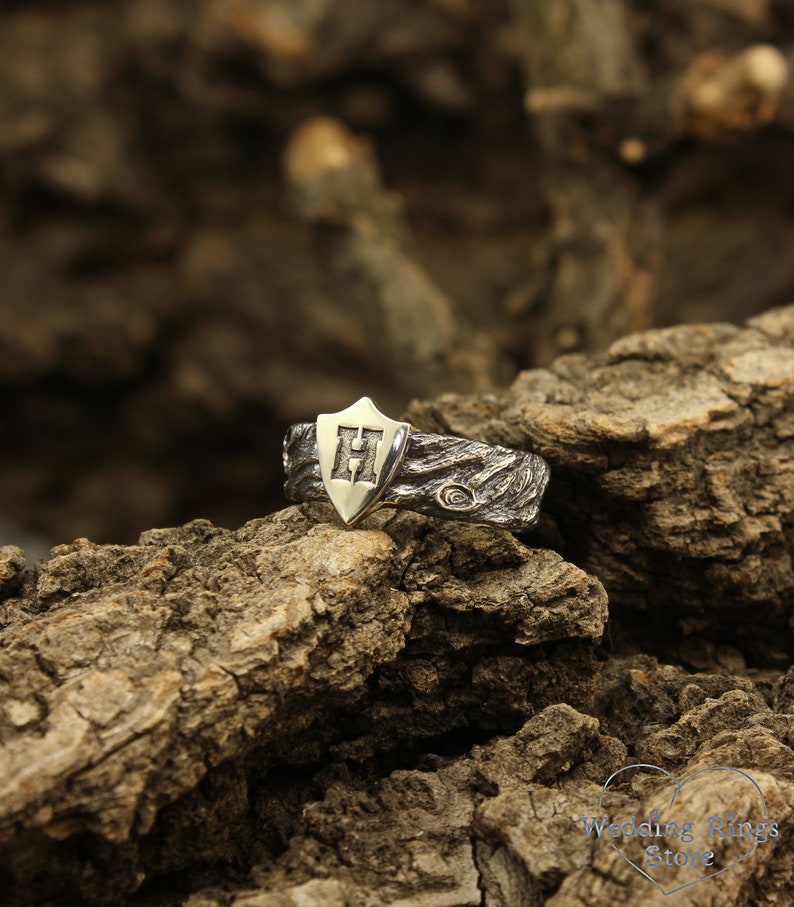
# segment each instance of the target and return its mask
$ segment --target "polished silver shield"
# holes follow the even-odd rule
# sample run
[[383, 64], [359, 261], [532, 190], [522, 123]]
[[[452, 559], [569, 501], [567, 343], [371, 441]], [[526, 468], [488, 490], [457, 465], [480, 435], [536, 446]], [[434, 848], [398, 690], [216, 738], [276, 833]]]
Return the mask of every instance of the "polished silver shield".
[[371, 399], [363, 397], [345, 410], [331, 414], [319, 414], [316, 423], [317, 450], [322, 480], [328, 496], [344, 522], [351, 526], [378, 507], [379, 502], [388, 488], [405, 453], [410, 430], [410, 424], [392, 420], [379, 411]]

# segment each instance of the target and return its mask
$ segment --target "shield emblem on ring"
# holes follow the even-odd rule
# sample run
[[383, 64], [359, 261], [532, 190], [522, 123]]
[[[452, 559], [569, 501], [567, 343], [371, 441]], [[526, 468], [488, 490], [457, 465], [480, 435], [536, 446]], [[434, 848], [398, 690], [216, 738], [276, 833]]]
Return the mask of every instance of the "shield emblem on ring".
[[346, 409], [334, 414], [319, 414], [316, 421], [317, 450], [322, 480], [329, 498], [344, 522], [350, 527], [376, 509], [392, 481], [406, 450], [410, 429], [410, 424], [393, 420], [381, 413], [370, 398], [364, 397]]

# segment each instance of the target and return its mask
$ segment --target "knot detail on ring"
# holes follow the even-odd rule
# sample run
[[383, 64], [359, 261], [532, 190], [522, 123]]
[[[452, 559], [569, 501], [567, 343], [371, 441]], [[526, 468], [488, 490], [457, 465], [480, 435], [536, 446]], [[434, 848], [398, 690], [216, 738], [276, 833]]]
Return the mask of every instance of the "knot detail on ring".
[[436, 493], [436, 499], [441, 506], [449, 510], [459, 512], [465, 512], [470, 511], [476, 508], [478, 504], [474, 491], [466, 485], [454, 482], [445, 484]]

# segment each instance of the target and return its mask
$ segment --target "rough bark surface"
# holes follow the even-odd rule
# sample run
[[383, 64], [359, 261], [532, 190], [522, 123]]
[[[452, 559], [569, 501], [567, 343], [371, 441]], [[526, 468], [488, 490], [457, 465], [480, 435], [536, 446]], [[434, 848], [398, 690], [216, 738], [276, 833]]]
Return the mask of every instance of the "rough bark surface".
[[741, 327], [725, 324], [680, 327], [631, 335], [616, 342], [601, 357], [561, 357], [550, 369], [524, 372], [502, 395], [478, 398], [449, 396], [413, 407], [410, 416], [420, 429], [454, 433], [537, 451], [550, 462], [553, 474], [544, 509], [556, 517], [556, 527], [569, 556], [599, 577], [609, 592], [612, 611], [641, 627], [654, 627], [659, 652], [668, 644], [683, 656], [687, 648], [724, 642], [736, 645], [755, 663], [786, 665], [794, 651], [792, 620], [794, 578], [791, 555], [794, 502], [792, 413], [794, 409], [794, 307], [772, 310]]
[[[593, 649], [606, 621], [606, 598], [599, 583], [552, 552], [525, 548], [506, 532], [434, 523], [417, 516], [381, 516], [381, 528], [346, 532], [333, 521], [327, 504], [287, 510], [232, 533], [199, 521], [178, 530], [150, 531], [137, 546], [97, 546], [84, 540], [54, 550], [52, 558], [23, 580], [22, 595], [3, 602], [0, 832], [7, 904], [52, 897], [65, 885], [72, 898], [111, 903], [146, 880], [239, 850], [264, 851], [297, 820], [302, 786], [326, 784], [310, 778], [323, 766], [413, 760], [429, 741], [442, 748], [464, 738], [512, 729], [541, 706], [562, 699], [586, 700], [596, 667]], [[206, 798], [217, 818], [201, 829], [196, 797]], [[280, 789], [279, 772], [293, 775], [294, 801]], [[253, 812], [246, 795], [249, 784], [258, 788]], [[8, 553], [9, 570], [20, 570], [17, 552]]]

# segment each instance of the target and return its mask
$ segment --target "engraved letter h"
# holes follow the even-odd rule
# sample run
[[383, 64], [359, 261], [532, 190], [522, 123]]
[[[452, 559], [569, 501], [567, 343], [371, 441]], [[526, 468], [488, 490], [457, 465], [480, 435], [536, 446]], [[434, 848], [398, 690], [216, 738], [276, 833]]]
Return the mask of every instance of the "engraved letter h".
[[383, 430], [378, 430], [360, 427], [338, 426], [337, 453], [331, 478], [348, 480], [352, 483], [363, 482], [377, 485], [377, 475], [374, 469], [378, 445], [384, 434]]

